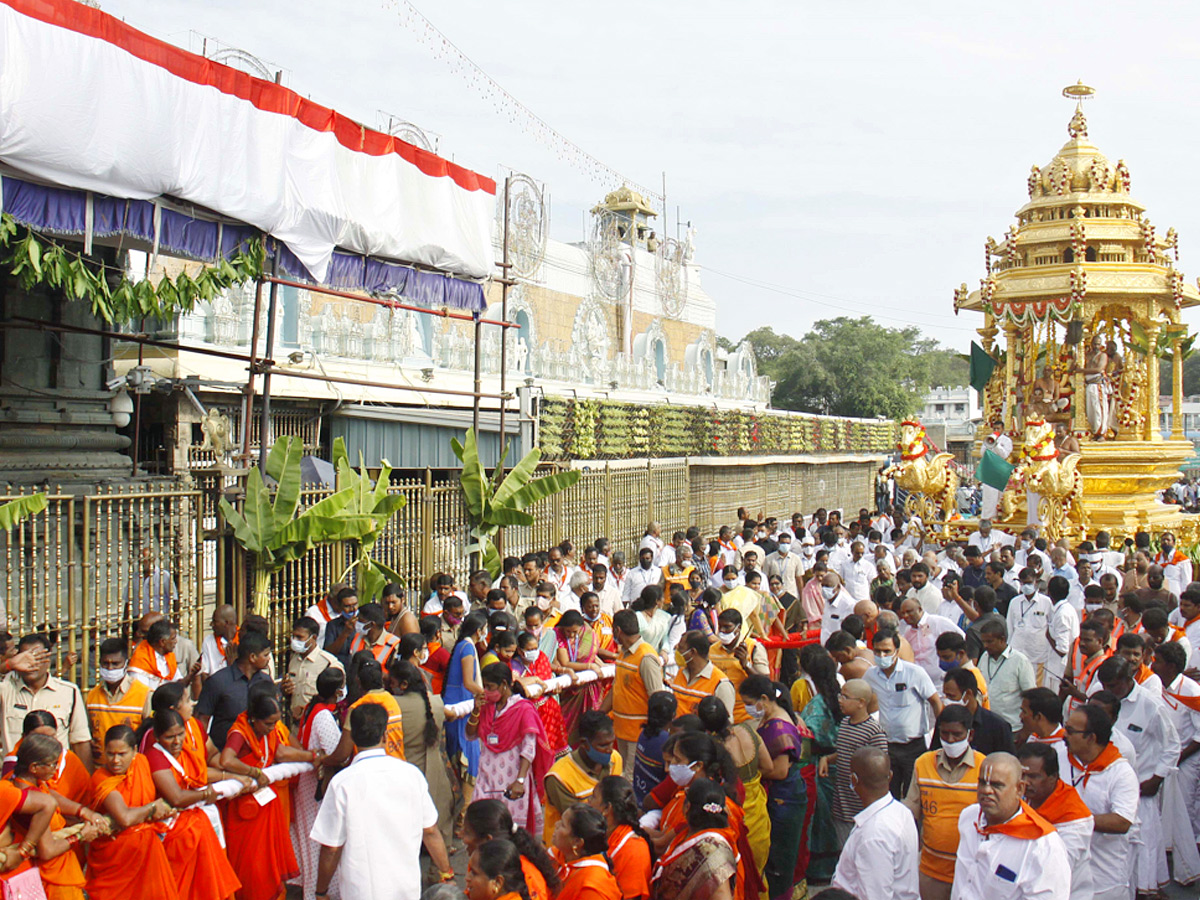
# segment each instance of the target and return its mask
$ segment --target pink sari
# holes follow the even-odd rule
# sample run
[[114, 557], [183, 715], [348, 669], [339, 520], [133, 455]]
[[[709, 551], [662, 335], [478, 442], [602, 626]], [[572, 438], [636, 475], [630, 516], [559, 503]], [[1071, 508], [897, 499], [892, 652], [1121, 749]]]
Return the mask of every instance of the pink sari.
[[509, 701], [513, 708], [505, 710], [505, 715], [497, 717], [494, 704], [488, 703], [482, 708], [476, 736], [488, 750], [497, 754], [504, 754], [520, 745], [527, 735], [533, 735], [536, 741], [535, 755], [531, 763], [529, 783], [536, 788], [539, 804], [527, 803], [524, 808], [528, 811], [528, 820], [516, 822], [528, 830], [540, 827], [534, 818], [544, 799], [544, 778], [554, 760], [554, 754], [547, 740], [541, 719], [532, 703], [522, 698], [513, 696]]
[[[560, 703], [568, 735], [569, 743], [573, 746], [577, 741], [577, 726], [580, 718], [584, 712], [600, 708], [607, 687], [601, 680], [596, 681], [567, 688], [560, 693]], [[592, 663], [598, 660], [595, 632], [590, 627], [584, 627], [576, 641], [569, 641], [560, 629], [555, 629], [558, 639], [558, 647], [567, 651], [570, 662]]]

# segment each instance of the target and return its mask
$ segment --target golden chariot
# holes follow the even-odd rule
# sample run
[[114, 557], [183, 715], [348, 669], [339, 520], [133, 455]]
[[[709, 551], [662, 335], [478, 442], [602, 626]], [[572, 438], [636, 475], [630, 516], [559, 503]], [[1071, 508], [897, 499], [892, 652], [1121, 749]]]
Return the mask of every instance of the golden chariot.
[[[1081, 82], [1062, 92], [1078, 102], [1068, 127], [1069, 139], [1045, 167], [1033, 166], [1027, 180], [1028, 201], [1016, 212], [1016, 222], [998, 242], [989, 236], [985, 246], [986, 274], [974, 292], [964, 284], [954, 294], [954, 310], [982, 313], [979, 339], [996, 366], [981, 395], [983, 414], [977, 447], [1001, 430], [1014, 443], [1009, 462], [1018, 466], [1000, 500], [997, 522], [1015, 529], [1038, 523], [1048, 538], [1084, 536], [1105, 528], [1117, 539], [1139, 530], [1182, 529], [1187, 543], [1195, 539], [1195, 517], [1184, 516], [1180, 507], [1163, 503], [1157, 494], [1177, 480], [1181, 463], [1195, 455], [1192, 443], [1184, 438], [1182, 410], [1182, 361], [1191, 343], [1180, 312], [1200, 303], [1200, 294], [1177, 267], [1179, 238], [1173, 228], [1160, 235], [1131, 193], [1131, 176], [1123, 159], [1112, 164], [1090, 140], [1081, 102], [1095, 92]], [[1171, 366], [1172, 426], [1169, 438], [1160, 432], [1160, 363]]]

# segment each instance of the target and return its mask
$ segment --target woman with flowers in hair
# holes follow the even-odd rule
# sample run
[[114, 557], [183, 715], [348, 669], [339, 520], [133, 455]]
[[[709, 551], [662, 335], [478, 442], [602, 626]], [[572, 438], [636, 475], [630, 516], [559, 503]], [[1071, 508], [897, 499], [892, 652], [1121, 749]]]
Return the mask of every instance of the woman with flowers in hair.
[[725, 790], [718, 784], [705, 778], [695, 778], [687, 788], [683, 804], [688, 828], [676, 837], [660, 859], [653, 875], [652, 896], [674, 900], [732, 900], [737, 894], [737, 870], [736, 853], [727, 836], [729, 826]]

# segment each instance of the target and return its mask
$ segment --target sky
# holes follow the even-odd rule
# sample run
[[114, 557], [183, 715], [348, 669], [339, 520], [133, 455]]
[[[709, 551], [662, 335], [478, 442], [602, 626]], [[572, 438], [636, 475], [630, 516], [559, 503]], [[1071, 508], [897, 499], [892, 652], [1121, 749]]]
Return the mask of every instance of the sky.
[[[860, 2], [823, 4], [778, 0], [570, 3], [541, 1], [414, 0], [416, 8], [486, 73], [562, 135], [632, 181], [660, 191], [665, 171], [668, 215], [663, 233], [674, 235], [680, 221], [693, 224], [702, 284], [718, 305], [718, 334], [735, 340], [762, 325], [799, 338], [817, 319], [870, 314], [889, 327], [911, 326], [965, 353], [980, 317], [952, 314], [953, 289], [962, 282], [975, 289], [984, 273], [983, 246], [988, 235], [1000, 238], [1026, 199], [1030, 165], [1046, 165], [1065, 141], [1073, 106], [1060, 89], [1081, 79], [1098, 90], [1086, 107], [1091, 139], [1112, 162], [1124, 158], [1132, 174], [1132, 191], [1162, 235], [1173, 225], [1180, 234], [1182, 271], [1192, 280], [1200, 273], [1200, 212], [1193, 146], [1200, 135], [1200, 5], [1184, 3], [997, 4]], [[377, 128], [382, 110], [439, 136], [439, 153], [493, 178], [512, 168], [547, 183], [552, 199], [552, 236], [570, 242], [585, 238], [585, 213], [612, 187], [570, 164], [496, 108], [474, 84], [433, 53], [400, 13], [400, 0], [252, 0], [99, 0], [104, 10], [153, 35], [199, 51], [201, 35], [250, 52], [278, 70], [291, 89]]]

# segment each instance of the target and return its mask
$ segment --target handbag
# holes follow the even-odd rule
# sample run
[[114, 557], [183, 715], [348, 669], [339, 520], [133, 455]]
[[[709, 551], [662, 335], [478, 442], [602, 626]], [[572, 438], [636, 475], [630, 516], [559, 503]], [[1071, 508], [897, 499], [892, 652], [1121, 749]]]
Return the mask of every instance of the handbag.
[[39, 871], [36, 867], [32, 867], [0, 883], [0, 899], [5, 900], [47, 900], [47, 898]]

